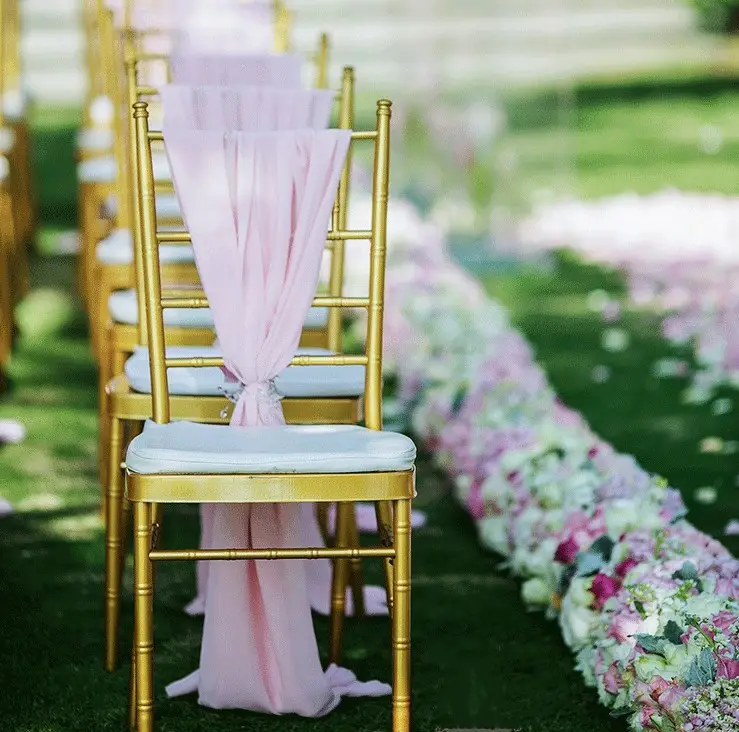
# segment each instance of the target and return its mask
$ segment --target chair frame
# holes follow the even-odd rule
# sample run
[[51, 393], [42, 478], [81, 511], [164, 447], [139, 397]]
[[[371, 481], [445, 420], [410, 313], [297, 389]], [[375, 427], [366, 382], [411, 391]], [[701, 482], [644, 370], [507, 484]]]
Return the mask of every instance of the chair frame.
[[[415, 494], [415, 469], [397, 473], [226, 475], [140, 475], [126, 468], [126, 496], [134, 508], [134, 621], [132, 705], [137, 732], [154, 732], [153, 657], [153, 564], [163, 560], [210, 560], [331, 558], [335, 559], [332, 598], [331, 637], [332, 649], [343, 628], [344, 595], [349, 558], [379, 557], [384, 559], [391, 619], [393, 731], [406, 732], [410, 729], [410, 537], [411, 501]], [[369, 548], [344, 547], [340, 530], [335, 548], [258, 549], [164, 550], [159, 548], [158, 504], [166, 503], [263, 503], [268, 495], [270, 502], [338, 502], [337, 522], [343, 524], [354, 501], [375, 500], [381, 546]], [[338, 365], [361, 364], [366, 368], [365, 419], [368, 429], [382, 430], [382, 343], [389, 164], [390, 101], [380, 100], [377, 110], [377, 126], [374, 131], [352, 133], [352, 140], [367, 139], [375, 141], [372, 205], [372, 228], [368, 231], [337, 230], [332, 226], [327, 241], [370, 240], [370, 290], [368, 298], [316, 297], [314, 306], [337, 308], [365, 308], [368, 314], [366, 350], [363, 356], [300, 356], [293, 359], [293, 365]], [[167, 424], [172, 416], [167, 385], [167, 368], [222, 365], [222, 359], [175, 359], [166, 357], [163, 309], [171, 307], [206, 307], [206, 298], [163, 298], [158, 259], [158, 244], [170, 235], [157, 233], [151, 143], [164, 139], [161, 133], [149, 132], [147, 104], [139, 101], [134, 106], [136, 134], [137, 167], [141, 174], [139, 196], [142, 231], [142, 252], [154, 423]]]

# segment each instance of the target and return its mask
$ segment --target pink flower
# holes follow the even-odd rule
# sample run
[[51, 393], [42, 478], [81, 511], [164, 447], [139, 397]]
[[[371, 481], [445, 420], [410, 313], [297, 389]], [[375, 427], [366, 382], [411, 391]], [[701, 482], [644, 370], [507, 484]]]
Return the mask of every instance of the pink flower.
[[712, 624], [726, 633], [738, 621], [737, 617], [729, 611], [724, 610], [712, 617]]
[[467, 507], [469, 512], [473, 519], [480, 520], [484, 518], [485, 514], [485, 502], [481, 490], [481, 485], [479, 481], [474, 481], [470, 489], [467, 498]]
[[639, 564], [636, 560], [631, 557], [629, 557], [618, 564], [615, 568], [616, 575], [621, 578], [624, 578], [628, 573], [628, 572]]
[[603, 682], [605, 690], [610, 694], [617, 695], [619, 691], [623, 686], [623, 681], [618, 668], [618, 663], [614, 662], [607, 669], [603, 677]]
[[739, 678], [739, 660], [730, 660], [722, 658], [717, 658], [717, 678], [734, 679]]
[[559, 544], [555, 552], [554, 558], [556, 562], [564, 564], [571, 564], [574, 560], [580, 548], [574, 538], [571, 535], [567, 540]]
[[633, 642], [632, 636], [639, 631], [642, 623], [640, 616], [627, 610], [621, 613], [615, 617], [609, 630], [608, 635], [617, 639], [621, 644], [631, 640]]
[[591, 591], [595, 596], [594, 606], [599, 609], [602, 608], [606, 601], [617, 594], [621, 586], [620, 581], [602, 573], [598, 573], [594, 578], [591, 587]]

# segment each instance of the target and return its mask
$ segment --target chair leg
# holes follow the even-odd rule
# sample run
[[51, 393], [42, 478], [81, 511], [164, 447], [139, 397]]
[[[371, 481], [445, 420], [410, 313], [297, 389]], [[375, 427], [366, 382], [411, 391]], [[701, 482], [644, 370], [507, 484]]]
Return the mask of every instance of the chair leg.
[[411, 563], [411, 500], [401, 500], [396, 502], [394, 514], [394, 531], [395, 551], [393, 579], [394, 609], [392, 615], [392, 644], [393, 666], [392, 701], [392, 732], [409, 732], [411, 711], [410, 680], [410, 630], [411, 626], [410, 603]]
[[109, 418], [108, 399], [106, 389], [110, 379], [110, 354], [106, 344], [102, 348], [98, 362], [98, 409], [99, 413], [98, 460], [99, 479], [103, 498], [106, 494], [106, 488], [109, 472], [107, 468], [110, 451], [109, 443], [110, 439], [108, 432]]
[[134, 502], [134, 586], [135, 594], [134, 613], [135, 685], [136, 732], [153, 732], [154, 711], [153, 694], [153, 580], [152, 563], [149, 557], [151, 546], [151, 513], [149, 505], [141, 502]]
[[[390, 547], [394, 546], [393, 531], [393, 513], [391, 506], [388, 502], [375, 502], [375, 509], [379, 536], [381, 546]], [[386, 586], [387, 590], [388, 610], [392, 617], [394, 601], [393, 559], [384, 559], [384, 563]]]
[[135, 647], [132, 642], [131, 651], [131, 660], [129, 678], [128, 712], [129, 716], [129, 728], [136, 731], [137, 723], [136, 696], [136, 660]]
[[117, 666], [117, 640], [120, 609], [121, 571], [123, 566], [122, 547], [122, 490], [123, 476], [120, 467], [120, 456], [122, 445], [123, 422], [114, 418], [110, 424], [110, 433], [109, 452], [107, 457], [108, 475], [106, 498], [106, 548], [105, 577], [105, 668], [110, 672]]
[[[362, 565], [362, 561], [360, 557], [356, 557], [350, 560], [349, 577], [349, 583], [351, 588], [352, 594], [354, 613], [354, 618], [359, 618], [364, 617], [365, 613], [364, 594], [363, 589], [364, 585], [363, 580]], [[360, 548], [360, 538], [357, 523], [355, 506], [351, 503], [351, 510], [349, 518], [349, 525], [348, 530], [349, 546]]]
[[[348, 560], [335, 558], [333, 564], [332, 588], [330, 614], [329, 661], [336, 664], [340, 663], [343, 627], [345, 615], [345, 606], [346, 590], [348, 582], [349, 566]], [[344, 548], [350, 545], [348, 532], [350, 516], [353, 509], [353, 504], [345, 502], [339, 502], [336, 509], [335, 542], [336, 548]]]

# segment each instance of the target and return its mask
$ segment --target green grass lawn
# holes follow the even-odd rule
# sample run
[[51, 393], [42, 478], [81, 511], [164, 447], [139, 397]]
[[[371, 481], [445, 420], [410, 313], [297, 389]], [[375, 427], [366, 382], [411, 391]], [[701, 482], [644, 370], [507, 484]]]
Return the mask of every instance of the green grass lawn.
[[[95, 374], [82, 317], [72, 295], [72, 262], [60, 257], [41, 257], [34, 263], [34, 291], [18, 313], [22, 334], [10, 371], [14, 389], [0, 401], [0, 418], [19, 418], [29, 430], [24, 443], [0, 449], [0, 494], [15, 503], [19, 513], [0, 522], [0, 616], [0, 729], [10, 732], [58, 732], [124, 729], [127, 677], [125, 666], [111, 675], [102, 671], [102, 537], [95, 472], [96, 407]], [[517, 584], [497, 569], [498, 559], [479, 550], [471, 523], [449, 496], [448, 486], [423, 457], [419, 466], [419, 507], [429, 512], [429, 525], [414, 536], [414, 680], [415, 730], [450, 727], [516, 728], [533, 732], [607, 732], [625, 729], [622, 720], [611, 719], [581, 682], [555, 625], [523, 610]], [[713, 417], [709, 407], [685, 407], [679, 399], [684, 383], [655, 380], [650, 374], [654, 359], [671, 351], [657, 336], [656, 318], [647, 313], [627, 312], [621, 324], [631, 335], [631, 348], [609, 355], [599, 346], [604, 323], [587, 309], [587, 293], [596, 287], [620, 292], [618, 278], [562, 258], [552, 272], [524, 271], [489, 278], [489, 291], [510, 307], [565, 401], [583, 412], [598, 432], [685, 491], [695, 524], [719, 536], [727, 519], [739, 516], [736, 486], [737, 456], [701, 455], [697, 443], [707, 435], [735, 439], [735, 414]], [[389, 700], [347, 701], [322, 722], [202, 710], [193, 699], [164, 701], [163, 684], [196, 667], [200, 624], [180, 611], [195, 587], [192, 567], [173, 563], [158, 573], [159, 602], [157, 614], [159, 730], [169, 731], [304, 730], [389, 729]], [[657, 188], [671, 183], [670, 172], [684, 165], [697, 171], [703, 158], [692, 149], [687, 130], [704, 114], [689, 100], [652, 100], [650, 107], [662, 124], [646, 113], [629, 115], [630, 103], [591, 104], [579, 116], [582, 167], [591, 195], [629, 187], [620, 170], [651, 171]], [[46, 232], [73, 226], [75, 209], [70, 117], [46, 114], [36, 128], [38, 176]], [[388, 643], [382, 619], [349, 622], [346, 661], [363, 677], [388, 678]], [[191, 510], [173, 514], [167, 525], [175, 541], [197, 541], [196, 517]], [[693, 488], [715, 484], [721, 499], [713, 506], [694, 506]], [[713, 117], [727, 122], [738, 101], [725, 94]], [[595, 365], [609, 365], [613, 377], [603, 385], [590, 378]], [[637, 157], [629, 130], [645, 129]], [[122, 637], [130, 639], [131, 611], [126, 605]], [[710, 168], [729, 192], [728, 163], [724, 172]], [[322, 643], [328, 635], [325, 620], [315, 623]], [[659, 159], [670, 160], [669, 147], [678, 159], [662, 170]], [[606, 140], [610, 151], [595, 148], [596, 139]], [[664, 140], [661, 154], [654, 146]]]

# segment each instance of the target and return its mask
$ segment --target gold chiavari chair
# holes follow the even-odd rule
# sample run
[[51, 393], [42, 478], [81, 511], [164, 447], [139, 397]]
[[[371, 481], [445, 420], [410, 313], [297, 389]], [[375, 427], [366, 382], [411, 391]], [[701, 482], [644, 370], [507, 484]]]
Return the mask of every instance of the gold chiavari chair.
[[[164, 298], [159, 275], [158, 244], [169, 235], [157, 231], [151, 143], [164, 137], [149, 131], [146, 102], [135, 103], [137, 163], [141, 183], [139, 194], [142, 236], [142, 248], [153, 415], [142, 433], [130, 444], [126, 459], [126, 497], [132, 503], [134, 518], [134, 576], [133, 707], [137, 732], [154, 731], [153, 658], [154, 646], [153, 563], [162, 560], [228, 560], [333, 558], [335, 563], [331, 620], [331, 656], [337, 660], [343, 621], [344, 592], [349, 557], [380, 557], [384, 559], [391, 619], [393, 729], [398, 732], [410, 730], [410, 535], [411, 501], [415, 494], [415, 448], [409, 438], [382, 432], [382, 343], [389, 159], [390, 101], [378, 102], [376, 130], [352, 134], [354, 139], [373, 139], [375, 146], [372, 195], [372, 223], [369, 231], [338, 230], [332, 226], [327, 240], [369, 239], [370, 245], [369, 298], [315, 298], [315, 306], [364, 308], [368, 310], [365, 353], [360, 356], [304, 356], [293, 359], [294, 366], [362, 364], [365, 368], [365, 427], [337, 426], [338, 433], [314, 440], [311, 427], [241, 428], [173, 422], [167, 383], [169, 368], [222, 366], [222, 359], [172, 358], [166, 356], [163, 310], [172, 307], [207, 307], [205, 298]], [[158, 507], [164, 504], [191, 503], [300, 503], [339, 502], [338, 521], [340, 528], [355, 501], [375, 501], [382, 546], [369, 548], [346, 547], [339, 527], [337, 546], [329, 548], [253, 549], [236, 547], [202, 550], [165, 550], [159, 547]], [[257, 468], [256, 454], [265, 447], [262, 438], [267, 428], [272, 440], [277, 434], [297, 457], [289, 472], [277, 472], [285, 457], [271, 451], [275, 468]], [[357, 440], [358, 472], [331, 471], [315, 472], [317, 465], [326, 465], [343, 449], [340, 433], [348, 429]], [[361, 472], [361, 456], [386, 455], [368, 472]], [[175, 453], [189, 464], [185, 471], [164, 467]], [[187, 455], [194, 449], [203, 451], [187, 462]], [[230, 456], [229, 465], [219, 463], [227, 452]]]
[[[107, 385], [107, 417], [110, 421], [109, 442], [104, 446], [107, 472], [106, 499], [106, 668], [111, 669], [116, 665], [116, 640], [120, 601], [120, 570], [123, 556], [122, 475], [120, 467], [125, 449], [126, 426], [145, 422], [152, 414], [148, 354], [140, 350], [133, 357], [116, 364], [115, 376]], [[286, 421], [290, 424], [357, 424], [360, 420], [365, 375], [363, 367], [337, 368], [319, 366], [311, 369], [291, 369], [278, 382]], [[223, 394], [225, 384], [220, 370], [209, 370], [206, 378], [200, 378], [185, 370], [184, 378], [170, 383], [170, 408], [175, 419], [214, 424], [228, 424], [234, 407]], [[340, 129], [352, 129], [354, 116], [354, 76], [352, 68], [345, 68], [343, 75], [338, 120]], [[333, 218], [336, 228], [346, 229], [351, 161], [349, 154], [341, 178]], [[344, 257], [343, 240], [330, 241], [331, 274], [339, 278], [329, 282], [329, 295], [339, 299], [342, 295], [343, 264], [336, 267], [336, 257]], [[356, 616], [364, 615], [363, 583], [360, 561], [354, 558], [349, 579]], [[142, 89], [136, 85], [136, 54], [130, 46], [127, 55], [127, 75], [132, 106], [139, 100]], [[347, 542], [359, 547], [359, 537], [353, 513], [346, 522]], [[142, 263], [137, 261], [136, 268], [140, 310], [145, 314], [143, 295], [145, 285]], [[341, 352], [341, 317], [332, 319], [339, 332], [332, 339], [336, 353]], [[217, 355], [216, 348], [190, 352], [205, 357]], [[166, 234], [167, 239], [187, 239], [186, 235]], [[141, 343], [145, 332], [143, 327], [140, 332]], [[166, 328], [168, 343], [171, 329]]]
[[36, 230], [36, 212], [30, 153], [30, 137], [27, 110], [27, 98], [23, 76], [21, 49], [21, 38], [22, 28], [20, 14], [19, 0], [1, 0], [4, 4], [2, 23], [3, 114], [5, 125], [13, 134], [13, 147], [8, 151], [15, 180], [14, 192], [18, 199], [17, 205], [18, 209], [17, 235], [24, 246], [29, 247], [34, 241]]
[[[18, 153], [16, 129], [6, 124], [6, 90], [9, 76], [4, 67], [0, 71], [0, 194], [2, 213], [4, 218], [3, 227], [11, 285], [10, 290], [11, 299], [15, 303], [27, 294], [30, 281], [28, 259], [28, 248], [29, 242], [24, 233], [28, 233], [24, 178]], [[9, 38], [14, 27], [8, 0], [0, 0], [0, 62], [9, 62], [11, 58]]]

